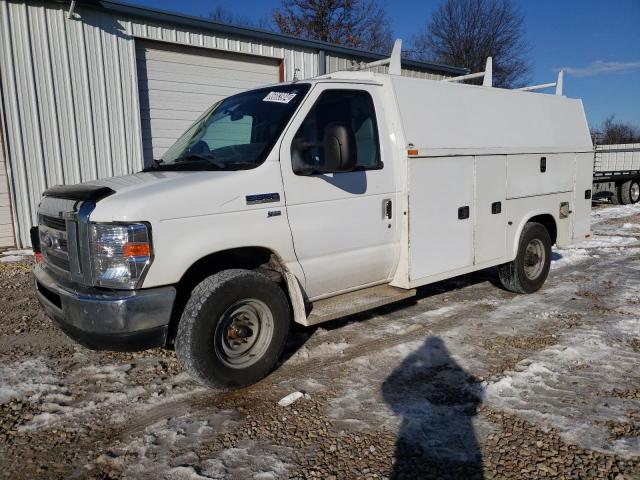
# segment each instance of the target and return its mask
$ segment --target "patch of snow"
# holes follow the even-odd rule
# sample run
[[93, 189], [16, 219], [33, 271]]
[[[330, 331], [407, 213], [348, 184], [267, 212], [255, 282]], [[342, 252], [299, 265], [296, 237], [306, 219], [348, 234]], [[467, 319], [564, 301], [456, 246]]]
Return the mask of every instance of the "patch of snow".
[[345, 342], [324, 342], [318, 345], [310, 347], [304, 345], [295, 352], [288, 361], [288, 363], [294, 364], [303, 362], [310, 359], [317, 359], [337, 356], [341, 356], [344, 350], [349, 347], [349, 344]]
[[614, 252], [627, 248], [627, 253], [630, 253], [627, 247], [634, 244], [638, 243], [638, 239], [629, 236], [601, 235], [595, 234], [591, 239], [583, 241], [575, 245], [562, 248], [554, 248], [552, 252], [552, 258], [551, 269], [582, 262], [590, 258], [599, 258], [599, 255], [593, 251]]
[[[636, 370], [640, 360], [640, 354], [625, 346], [624, 339], [629, 337], [629, 332], [640, 332], [640, 317], [622, 319], [613, 324], [578, 328], [561, 335], [560, 342], [539, 352], [518, 364], [514, 370], [500, 375], [488, 383], [485, 393], [488, 403], [537, 423], [552, 424], [567, 441], [589, 448], [629, 457], [640, 455], [639, 442], [613, 442], [604, 423], [609, 420], [624, 421], [629, 407], [629, 401], [606, 396], [606, 391], [622, 390], [640, 382], [640, 373]], [[573, 368], [578, 365], [586, 365], [588, 368]]]
[[19, 398], [24, 396], [39, 395], [56, 389], [59, 379], [40, 357], [22, 362], [17, 362], [7, 366], [0, 366], [0, 404], [6, 403], [13, 398]]
[[578, 248], [570, 248], [556, 249], [554, 248], [552, 252], [551, 269], [558, 268], [582, 262], [593, 256], [586, 249]]
[[640, 213], [640, 204], [633, 205], [626, 205], [606, 207], [592, 210], [591, 214], [592, 224], [597, 224], [609, 220], [617, 218], [622, 218]]
[[101, 455], [96, 462], [104, 467], [110, 467], [119, 472], [121, 478], [129, 479], [152, 480], [159, 478], [182, 480], [221, 479], [271, 479], [282, 478], [290, 467], [286, 460], [292, 456], [292, 449], [272, 446], [263, 442], [245, 441], [234, 448], [228, 448], [210, 458], [201, 459], [194, 451], [205, 443], [237, 426], [240, 415], [230, 410], [218, 410], [201, 418], [185, 415], [164, 419], [146, 428], [143, 433], [121, 445], [116, 445], [109, 455]]
[[10, 263], [24, 261], [29, 257], [34, 255], [32, 250], [28, 250], [7, 250], [0, 253], [0, 263]]

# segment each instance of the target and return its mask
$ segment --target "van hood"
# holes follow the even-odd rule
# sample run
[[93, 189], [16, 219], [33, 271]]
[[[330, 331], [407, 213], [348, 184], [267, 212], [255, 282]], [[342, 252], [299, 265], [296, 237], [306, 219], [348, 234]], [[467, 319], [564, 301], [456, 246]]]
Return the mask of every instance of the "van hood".
[[277, 192], [283, 199], [282, 184], [278, 162], [266, 162], [256, 168], [247, 170], [225, 171], [153, 171], [87, 182], [83, 185], [101, 188], [107, 187], [115, 192], [98, 200], [91, 216], [91, 221], [159, 221], [196, 216], [218, 214], [232, 211], [245, 210], [247, 206], [246, 196]]
[[165, 182], [169, 182], [186, 176], [186, 175], [203, 172], [187, 171], [180, 172], [172, 171], [159, 171], [155, 172], [144, 172], [128, 175], [108, 178], [92, 181], [82, 183], [81, 185], [92, 185], [102, 187], [108, 187], [117, 193], [121, 192], [134, 190], [143, 186]]

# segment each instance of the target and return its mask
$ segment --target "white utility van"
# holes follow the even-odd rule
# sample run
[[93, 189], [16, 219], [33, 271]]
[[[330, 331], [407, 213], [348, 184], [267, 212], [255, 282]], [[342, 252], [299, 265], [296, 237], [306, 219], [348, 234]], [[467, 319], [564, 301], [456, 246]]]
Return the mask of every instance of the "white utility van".
[[[548, 275], [552, 245], [565, 246], [590, 236], [589, 218], [593, 159], [592, 146], [581, 101], [557, 95], [492, 88], [490, 70], [445, 82], [401, 77], [398, 44], [389, 62], [389, 74], [349, 71], [248, 91], [222, 100], [207, 110], [163, 156], [139, 174], [47, 189], [40, 204], [37, 225], [32, 231], [34, 247], [43, 257], [34, 270], [36, 292], [43, 307], [74, 340], [97, 349], [137, 349], [173, 345], [184, 369], [205, 385], [235, 387], [258, 381], [275, 366], [284, 347], [291, 322], [312, 325], [413, 296], [416, 287], [496, 265], [504, 288], [523, 294], [537, 291]], [[482, 75], [483, 86], [457, 82]]]

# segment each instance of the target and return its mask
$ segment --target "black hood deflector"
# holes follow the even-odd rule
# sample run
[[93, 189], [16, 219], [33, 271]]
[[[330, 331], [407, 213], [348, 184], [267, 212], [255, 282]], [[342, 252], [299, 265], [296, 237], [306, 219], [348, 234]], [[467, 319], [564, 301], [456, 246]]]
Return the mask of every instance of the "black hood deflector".
[[74, 200], [87, 201], [91, 201], [96, 202], [115, 193], [115, 191], [109, 187], [87, 184], [80, 184], [76, 185], [61, 185], [52, 187], [46, 190], [43, 194], [44, 196]]

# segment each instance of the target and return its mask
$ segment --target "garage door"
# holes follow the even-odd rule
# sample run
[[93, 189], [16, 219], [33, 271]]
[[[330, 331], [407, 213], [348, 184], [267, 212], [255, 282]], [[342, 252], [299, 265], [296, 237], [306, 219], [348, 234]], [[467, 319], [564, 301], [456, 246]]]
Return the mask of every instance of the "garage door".
[[193, 47], [147, 42], [137, 42], [137, 63], [141, 110], [142, 131], [145, 165], [150, 164], [153, 158], [159, 158], [204, 110], [220, 99], [251, 88], [280, 82], [280, 60], [276, 59], [240, 54], [215, 51]]

